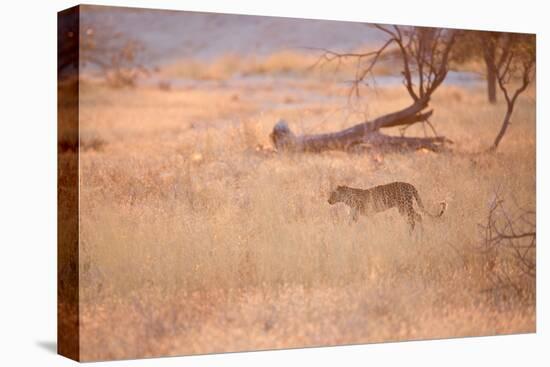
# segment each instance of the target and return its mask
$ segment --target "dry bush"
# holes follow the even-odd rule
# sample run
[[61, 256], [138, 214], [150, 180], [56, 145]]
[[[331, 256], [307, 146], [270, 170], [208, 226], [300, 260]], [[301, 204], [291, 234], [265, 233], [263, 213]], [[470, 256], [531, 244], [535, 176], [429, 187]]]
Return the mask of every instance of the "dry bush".
[[80, 131], [80, 140], [79, 142], [81, 151], [86, 151], [91, 150], [98, 151], [102, 151], [107, 143], [97, 132], [91, 131]]
[[489, 206], [489, 212], [486, 223], [482, 225], [483, 239], [480, 250], [483, 257], [485, 274], [488, 285], [486, 290], [491, 298], [497, 301], [505, 300], [515, 296], [521, 301], [534, 304], [536, 294], [536, 237], [535, 210], [516, 204], [513, 212], [507, 207], [500, 194], [496, 193]]
[[114, 88], [129, 87], [135, 86], [137, 79], [141, 76], [148, 75], [148, 70], [142, 63], [142, 57], [145, 49], [142, 43], [125, 34], [116, 30], [114, 26], [105, 22], [95, 20], [92, 22], [85, 21], [80, 25], [79, 56], [82, 68], [100, 72], [107, 85]]

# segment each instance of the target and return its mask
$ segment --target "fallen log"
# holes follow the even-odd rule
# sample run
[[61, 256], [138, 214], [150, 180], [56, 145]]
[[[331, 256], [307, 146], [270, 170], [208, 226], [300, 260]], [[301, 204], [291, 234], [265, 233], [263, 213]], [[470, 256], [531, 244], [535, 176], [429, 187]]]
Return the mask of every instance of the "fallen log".
[[438, 152], [445, 143], [451, 143], [451, 141], [443, 136], [425, 137], [415, 137], [393, 136], [382, 134], [379, 129], [384, 128], [407, 125], [425, 121], [432, 115], [433, 110], [422, 112], [428, 105], [429, 96], [418, 100], [414, 104], [399, 111], [381, 116], [374, 120], [361, 123], [343, 130], [330, 133], [296, 136], [290, 129], [287, 122], [283, 120], [278, 121], [270, 135], [274, 147], [279, 151], [306, 152], [320, 152], [330, 150], [349, 150], [359, 146], [364, 146], [394, 150], [414, 150], [423, 148]]

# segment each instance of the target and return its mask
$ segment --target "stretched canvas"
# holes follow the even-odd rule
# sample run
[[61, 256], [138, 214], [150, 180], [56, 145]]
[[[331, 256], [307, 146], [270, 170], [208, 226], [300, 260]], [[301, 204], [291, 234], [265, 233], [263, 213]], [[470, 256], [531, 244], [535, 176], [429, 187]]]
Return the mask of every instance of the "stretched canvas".
[[58, 353], [78, 361], [89, 361], [524, 333], [535, 332], [536, 230], [535, 35], [412, 26], [82, 5], [58, 13]]

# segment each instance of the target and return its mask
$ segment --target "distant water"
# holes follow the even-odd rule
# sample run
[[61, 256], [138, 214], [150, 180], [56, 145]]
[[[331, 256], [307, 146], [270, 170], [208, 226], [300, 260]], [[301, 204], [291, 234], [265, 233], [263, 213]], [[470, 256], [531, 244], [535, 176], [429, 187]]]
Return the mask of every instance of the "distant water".
[[[451, 85], [458, 86], [466, 88], [474, 88], [479, 86], [483, 82], [483, 78], [477, 73], [465, 71], [449, 71], [444, 81], [445, 85]], [[369, 85], [374, 86], [378, 85], [383, 86], [390, 86], [399, 85], [403, 84], [403, 77], [399, 75], [380, 75], [382, 76], [377, 76], [375, 80], [369, 82]]]
[[[256, 75], [249, 75], [245, 76], [235, 76], [226, 80], [221, 81], [213, 80], [200, 80], [181, 78], [160, 78], [153, 76], [138, 81], [143, 85], [156, 86], [163, 82], [169, 82], [170, 87], [178, 89], [181, 88], [208, 88], [224, 86], [228, 88], [239, 87], [257, 87], [263, 85], [275, 88], [283, 89], [288, 87], [288, 83], [294, 80], [292, 77], [278, 76], [279, 77]], [[476, 88], [483, 85], [484, 79], [477, 73], [463, 71], [459, 72], [453, 71], [449, 71], [444, 82], [447, 85], [451, 85], [466, 88]], [[368, 85], [372, 87], [397, 86], [403, 84], [403, 77], [398, 75], [381, 75], [373, 79], [368, 79]]]

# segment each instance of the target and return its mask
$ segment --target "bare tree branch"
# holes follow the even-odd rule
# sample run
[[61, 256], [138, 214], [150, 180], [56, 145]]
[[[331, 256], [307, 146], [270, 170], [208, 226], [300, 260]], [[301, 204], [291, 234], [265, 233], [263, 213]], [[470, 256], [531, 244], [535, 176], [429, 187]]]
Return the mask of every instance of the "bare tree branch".
[[[447, 75], [450, 56], [456, 37], [456, 31], [447, 29], [374, 25], [379, 30], [390, 36], [377, 50], [363, 53], [340, 53], [324, 49], [315, 66], [333, 62], [339, 62], [346, 58], [357, 58], [357, 67], [350, 93], [359, 96], [359, 88], [369, 75], [374, 77], [373, 69], [388, 51], [391, 45], [395, 45], [402, 64], [403, 83], [412, 100], [412, 105], [403, 109], [334, 133], [294, 136], [286, 122], [281, 121], [276, 124], [271, 135], [274, 146], [281, 150], [304, 151], [319, 151], [335, 149], [348, 149], [359, 144], [368, 144], [372, 146], [413, 149], [425, 148], [436, 151], [451, 141], [442, 136], [437, 136], [435, 128], [427, 119], [433, 115], [433, 110], [425, 111], [432, 95], [443, 82]], [[405, 126], [402, 132], [409, 126], [418, 122], [427, 123], [435, 135], [434, 137], [412, 138], [401, 136], [385, 136], [378, 131], [383, 128]]]

